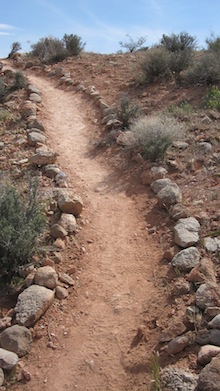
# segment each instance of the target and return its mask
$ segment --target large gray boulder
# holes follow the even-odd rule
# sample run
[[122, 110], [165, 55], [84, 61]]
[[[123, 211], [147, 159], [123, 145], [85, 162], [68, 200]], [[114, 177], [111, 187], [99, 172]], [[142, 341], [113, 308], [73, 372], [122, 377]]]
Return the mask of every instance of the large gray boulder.
[[174, 366], [172, 366], [164, 368], [161, 375], [161, 390], [166, 391], [195, 391], [195, 388], [197, 384], [197, 376], [181, 368]]
[[182, 201], [182, 194], [179, 187], [174, 183], [171, 184], [166, 186], [157, 193], [157, 195], [159, 206], [164, 207], [167, 209], [169, 209], [172, 205], [183, 202]]
[[196, 247], [190, 247], [188, 248], [183, 250], [176, 254], [173, 258], [171, 262], [172, 266], [179, 269], [180, 270], [186, 272], [190, 270], [196, 266], [199, 262], [200, 258], [200, 253]]
[[17, 354], [13, 352], [11, 352], [7, 350], [0, 348], [0, 368], [4, 369], [9, 370], [13, 369], [17, 364], [19, 359]]
[[46, 137], [42, 134], [40, 132], [34, 131], [30, 131], [27, 136], [28, 144], [31, 146], [35, 146], [39, 144], [45, 144], [46, 142]]
[[46, 151], [41, 150], [43, 151], [39, 151], [33, 155], [29, 157], [29, 162], [36, 165], [41, 166], [49, 164], [53, 164], [56, 162], [57, 158], [57, 153], [56, 153], [52, 151], [44, 150]]
[[17, 325], [13, 325], [5, 330], [0, 334], [0, 344], [3, 349], [16, 353], [19, 357], [21, 357], [25, 355], [30, 351], [32, 340], [32, 335], [30, 331], [26, 327]]
[[220, 389], [220, 354], [219, 354], [211, 360], [211, 362], [202, 369], [199, 375], [198, 382], [198, 386], [197, 391], [219, 391]]
[[53, 302], [54, 298], [54, 292], [50, 289], [48, 289], [42, 286], [36, 285], [31, 285], [19, 295], [15, 309], [16, 315], [16, 320], [18, 324], [23, 326], [30, 327], [42, 316]]
[[155, 194], [156, 194], [160, 191], [165, 187], [168, 185], [172, 185], [174, 183], [168, 178], [159, 178], [161, 179], [157, 179], [150, 184], [150, 187]]
[[175, 243], [181, 247], [185, 248], [188, 247], [195, 245], [199, 240], [199, 235], [200, 225], [197, 219], [193, 217], [189, 217], [187, 218], [179, 219], [177, 223], [174, 228], [174, 239]]
[[209, 307], [211, 307], [220, 306], [220, 288], [218, 284], [207, 282], [207, 283], [200, 285], [195, 294], [196, 301], [196, 305], [201, 309], [204, 310]]

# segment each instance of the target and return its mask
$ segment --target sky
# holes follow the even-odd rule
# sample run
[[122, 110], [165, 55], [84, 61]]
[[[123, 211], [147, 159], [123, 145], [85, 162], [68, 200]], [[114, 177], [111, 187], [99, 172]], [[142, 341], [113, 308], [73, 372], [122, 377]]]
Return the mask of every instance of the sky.
[[0, 58], [6, 57], [10, 51], [12, 43], [17, 41], [21, 44], [23, 53], [31, 50], [31, 45], [35, 43], [41, 38], [51, 36], [61, 39], [64, 34], [75, 34], [81, 37], [85, 44], [85, 51], [97, 53], [115, 53], [123, 49], [118, 42], [128, 42], [128, 33], [134, 41], [141, 37], [147, 38], [144, 46], [150, 46], [158, 43], [163, 34], [169, 35], [173, 33], [177, 34], [184, 31], [197, 38], [199, 48], [205, 47], [205, 39], [211, 35], [220, 36], [220, 25], [219, 21], [220, 9], [220, 0], [107, 0], [4, 0], [0, 0]]

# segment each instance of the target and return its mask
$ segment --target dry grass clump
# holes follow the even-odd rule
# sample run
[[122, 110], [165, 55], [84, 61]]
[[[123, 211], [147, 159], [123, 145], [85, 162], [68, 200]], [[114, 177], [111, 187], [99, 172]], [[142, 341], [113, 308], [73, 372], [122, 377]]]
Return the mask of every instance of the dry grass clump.
[[130, 126], [130, 130], [133, 132], [136, 146], [140, 147], [145, 158], [152, 161], [163, 159], [168, 148], [175, 140], [184, 138], [184, 129], [183, 125], [174, 118], [164, 115], [153, 115], [151, 116], [142, 117]]

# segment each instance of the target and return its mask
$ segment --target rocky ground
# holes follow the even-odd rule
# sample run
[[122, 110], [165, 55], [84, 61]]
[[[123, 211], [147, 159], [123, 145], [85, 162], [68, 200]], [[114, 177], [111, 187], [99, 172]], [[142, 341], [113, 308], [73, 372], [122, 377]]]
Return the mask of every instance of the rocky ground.
[[[23, 344], [26, 335], [26, 348], [22, 352], [16, 346], [12, 368], [18, 359], [15, 355], [22, 356], [16, 374], [7, 380], [7, 386], [14, 390], [61, 390], [147, 390], [196, 390], [217, 390], [220, 375], [218, 369], [220, 339], [219, 242], [219, 139], [220, 113], [204, 108], [205, 87], [183, 88], [170, 83], [145, 86], [139, 84], [136, 77], [140, 53], [110, 56], [87, 54], [75, 59], [68, 59], [58, 66], [46, 67], [20, 59], [9, 63], [5, 61], [3, 70], [12, 67], [22, 69], [27, 75], [33, 88], [15, 93], [3, 106], [13, 112], [13, 119], [3, 119], [1, 134], [1, 174], [11, 176], [16, 183], [22, 185], [22, 181], [27, 172], [39, 177], [43, 196], [49, 198], [48, 218], [50, 222], [49, 239], [44, 252], [34, 260], [38, 271], [31, 270], [26, 280], [27, 289], [13, 302], [6, 297], [2, 302], [2, 321], [1, 347], [8, 352], [7, 335], [17, 327]], [[169, 150], [164, 161], [156, 164], [145, 161], [138, 152], [127, 147], [126, 140], [120, 131], [110, 134], [115, 124], [104, 119], [125, 92], [140, 103], [146, 114], [170, 110], [186, 127], [186, 137]], [[23, 316], [31, 311], [23, 307], [29, 300], [21, 295], [32, 295], [31, 302], [38, 296], [36, 290], [47, 292], [49, 296], [31, 317]], [[192, 108], [186, 112], [180, 104], [187, 101]], [[159, 387], [159, 366], [163, 372]], [[17, 127], [16, 118], [21, 115], [22, 120]]]

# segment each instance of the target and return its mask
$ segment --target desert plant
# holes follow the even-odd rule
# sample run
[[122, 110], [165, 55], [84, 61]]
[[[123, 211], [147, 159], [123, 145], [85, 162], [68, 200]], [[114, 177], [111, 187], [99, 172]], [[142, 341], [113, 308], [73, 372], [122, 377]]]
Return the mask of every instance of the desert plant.
[[2, 103], [7, 92], [7, 87], [5, 82], [5, 78], [4, 77], [0, 77], [0, 103]]
[[32, 50], [31, 51], [31, 55], [35, 57], [37, 57], [44, 63], [55, 63], [64, 60], [67, 56], [67, 52], [64, 46], [64, 43], [60, 40], [51, 36], [43, 38], [42, 38], [35, 44], [31, 45]]
[[14, 80], [12, 85], [10, 89], [14, 91], [15, 90], [19, 90], [27, 87], [28, 83], [28, 81], [24, 74], [20, 71], [16, 71], [14, 74]]
[[218, 87], [214, 86], [212, 86], [205, 99], [207, 108], [213, 109], [220, 110], [220, 91]]
[[128, 41], [126, 42], [119, 41], [120, 46], [124, 48], [130, 52], [131, 53], [136, 51], [136, 50], [141, 48], [146, 41], [146, 37], [141, 36], [135, 40], [128, 34], [126, 34], [126, 36], [128, 39]]
[[168, 107], [167, 111], [172, 115], [177, 118], [181, 118], [185, 116], [189, 116], [191, 115], [193, 111], [193, 107], [192, 106], [189, 102], [185, 101], [181, 101], [178, 105], [172, 105]]
[[122, 126], [124, 129], [128, 128], [134, 119], [141, 115], [141, 109], [140, 105], [133, 100], [126, 94], [121, 97], [117, 110], [117, 117], [120, 122], [121, 120]]
[[17, 191], [15, 187], [10, 184], [4, 185], [1, 186], [0, 204], [0, 274], [5, 282], [10, 282], [13, 276], [17, 274], [18, 267], [28, 262], [36, 249], [37, 241], [45, 225], [45, 218], [42, 207], [37, 196], [37, 182], [31, 182], [27, 199]]
[[162, 389], [160, 388], [161, 382], [161, 373], [158, 356], [156, 353], [151, 354], [150, 365], [151, 379], [152, 377], [151, 384], [151, 391], [159, 391]]
[[212, 33], [210, 37], [206, 39], [206, 43], [209, 51], [210, 51], [220, 54], [220, 36], [214, 37], [216, 36]]
[[22, 49], [21, 44], [18, 42], [13, 42], [11, 46], [11, 50], [8, 56], [8, 58], [10, 58], [16, 53], [20, 50]]
[[156, 47], [149, 49], [146, 54], [142, 59], [140, 63], [140, 66], [142, 74], [142, 82], [147, 83], [151, 83], [157, 81], [166, 79], [170, 76], [170, 72], [168, 66], [168, 51], [163, 48], [159, 47]]
[[148, 116], [139, 118], [130, 128], [134, 135], [135, 143], [136, 146], [141, 148], [143, 156], [148, 160], [153, 161], [163, 159], [168, 148], [174, 140], [182, 138], [184, 133], [184, 127], [178, 121], [173, 118], [169, 116], [161, 115], [155, 116]]
[[86, 43], [83, 43], [81, 37], [80, 37], [77, 35], [70, 34], [70, 35], [65, 34], [63, 38], [63, 40], [64, 44], [69, 56], [75, 56], [79, 55], [84, 48]]
[[220, 80], [220, 62], [218, 57], [215, 52], [210, 51], [206, 51], [201, 53], [199, 57], [196, 59], [192, 65], [187, 71], [184, 78], [187, 84], [191, 84], [204, 85], [217, 84]]
[[193, 50], [195, 49], [197, 44], [196, 42], [196, 38], [190, 35], [186, 32], [181, 32], [178, 34], [171, 34], [170, 36], [163, 34], [162, 38], [160, 42], [161, 45], [170, 52], [177, 52], [187, 50]]

